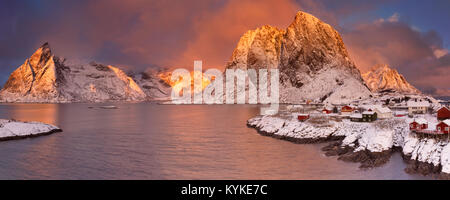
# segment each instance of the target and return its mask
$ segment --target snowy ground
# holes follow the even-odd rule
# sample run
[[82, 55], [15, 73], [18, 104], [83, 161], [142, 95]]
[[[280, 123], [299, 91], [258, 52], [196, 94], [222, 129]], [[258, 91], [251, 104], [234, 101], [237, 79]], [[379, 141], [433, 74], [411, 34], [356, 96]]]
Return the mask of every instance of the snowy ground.
[[18, 139], [23, 138], [49, 134], [61, 131], [61, 129], [55, 126], [38, 122], [22, 122], [14, 121], [10, 120], [0, 119], [0, 140]]
[[287, 139], [301, 139], [321, 141], [326, 138], [343, 137], [341, 147], [351, 147], [354, 152], [365, 151], [369, 151], [375, 153], [388, 151], [395, 147], [401, 148], [404, 155], [413, 160], [442, 168], [442, 172], [450, 174], [450, 147], [448, 139], [419, 138], [415, 134], [410, 132], [407, 122], [407, 118], [395, 118], [384, 120], [378, 120], [372, 123], [352, 122], [347, 119], [337, 120], [333, 120], [324, 116], [325, 120], [317, 122], [317, 119], [311, 119], [305, 122], [300, 122], [293, 117], [287, 119], [274, 116], [258, 116], [248, 120], [248, 125], [255, 128], [261, 133]]

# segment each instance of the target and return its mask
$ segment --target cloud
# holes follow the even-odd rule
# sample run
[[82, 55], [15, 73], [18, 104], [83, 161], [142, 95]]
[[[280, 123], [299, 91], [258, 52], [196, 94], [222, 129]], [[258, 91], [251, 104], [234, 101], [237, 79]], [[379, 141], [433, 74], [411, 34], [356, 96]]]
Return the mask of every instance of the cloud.
[[398, 13], [394, 13], [391, 17], [389, 17], [387, 21], [389, 22], [396, 23], [394, 22], [399, 22], [399, 17], [400, 17]]
[[186, 48], [179, 58], [172, 61], [171, 65], [191, 66], [194, 59], [202, 59], [206, 65], [223, 68], [230, 57], [233, 50], [239, 39], [246, 31], [257, 28], [266, 24], [278, 27], [283, 29], [291, 23], [296, 13], [299, 9], [298, 5], [289, 0], [261, 0], [257, 2], [250, 0], [230, 0], [220, 9], [213, 12], [207, 11], [202, 13], [201, 17], [193, 25], [195, 32], [195, 37], [190, 38]]
[[441, 58], [449, 53], [448, 49], [444, 49], [440, 48], [436, 47], [438, 48], [434, 48], [433, 52], [434, 54], [437, 59]]

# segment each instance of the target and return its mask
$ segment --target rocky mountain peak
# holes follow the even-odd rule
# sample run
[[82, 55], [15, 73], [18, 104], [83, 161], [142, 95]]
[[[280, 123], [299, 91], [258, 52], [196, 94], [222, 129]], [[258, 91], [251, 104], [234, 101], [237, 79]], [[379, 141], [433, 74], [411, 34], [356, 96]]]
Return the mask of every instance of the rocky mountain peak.
[[120, 69], [109, 65], [95, 64], [70, 64], [64, 59], [60, 59], [53, 54], [48, 43], [45, 43], [39, 48], [19, 67], [11, 74], [0, 93], [0, 100], [8, 102], [65, 102], [94, 101], [127, 100], [137, 101], [146, 99], [145, 94], [132, 78], [128, 76]]
[[295, 17], [292, 23], [284, 30], [279, 29], [271, 26], [265, 26], [249, 31], [242, 36], [238, 43], [226, 68], [229, 69], [247, 69], [278, 68], [280, 71], [280, 101], [287, 103], [309, 100], [323, 101], [327, 99], [338, 103], [345, 100], [348, 101], [367, 97], [371, 94], [362, 79], [360, 72], [351, 60], [340, 35], [334, 28], [310, 14], [303, 12], [298, 12]]
[[421, 92], [416, 88], [406, 81], [406, 79], [400, 74], [399, 74], [397, 70], [392, 68], [386, 64], [378, 64], [370, 68], [372, 69], [367, 72], [361, 75], [370, 89], [374, 92], [393, 92], [408, 93], [412, 93], [416, 94]]
[[[313, 72], [321, 69], [323, 63], [330, 63], [334, 61], [340, 61], [335, 65], [347, 68], [357, 74], [359, 73], [357, 69], [349, 57], [343, 41], [340, 35], [333, 27], [310, 14], [301, 11], [296, 14], [295, 20], [291, 23], [287, 29], [285, 39], [286, 43], [285, 47], [287, 51], [296, 51], [302, 54], [300, 57], [289, 55], [286, 61], [297, 67], [305, 67], [304, 65], [308, 66], [307, 68]], [[293, 54], [297, 56], [301, 54]]]
[[31, 66], [36, 70], [43, 66], [50, 60], [53, 55], [49, 45], [48, 42], [45, 42], [40, 48], [36, 50], [28, 60]]

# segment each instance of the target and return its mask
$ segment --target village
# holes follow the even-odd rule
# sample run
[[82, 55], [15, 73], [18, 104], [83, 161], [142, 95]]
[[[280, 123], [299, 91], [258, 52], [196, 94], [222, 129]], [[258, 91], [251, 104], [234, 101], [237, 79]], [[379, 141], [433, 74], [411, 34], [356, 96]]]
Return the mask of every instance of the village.
[[336, 105], [330, 104], [314, 104], [307, 102], [304, 104], [292, 105], [288, 105], [284, 111], [284, 115], [290, 115], [294, 117], [300, 122], [307, 122], [310, 120], [324, 119], [338, 121], [345, 120], [356, 123], [372, 123], [376, 121], [384, 120], [399, 119], [408, 124], [410, 132], [420, 137], [426, 137], [439, 139], [440, 138], [449, 140], [450, 120], [450, 108], [446, 105], [432, 104], [429, 100], [421, 97], [414, 97], [402, 102], [396, 102], [389, 99], [367, 102], [356, 102], [349, 104]]
[[383, 99], [376, 97], [371, 99], [345, 104], [333, 104], [310, 102], [292, 105], [281, 105], [278, 113], [270, 112], [263, 113], [248, 120], [247, 126], [255, 128], [259, 134], [296, 143], [305, 144], [327, 142], [326, 146], [322, 149], [327, 156], [336, 156], [344, 161], [359, 162], [362, 168], [376, 167], [387, 163], [393, 152], [401, 151], [403, 158], [412, 165], [405, 171], [413, 173], [427, 174], [432, 173], [442, 173], [446, 178], [450, 173], [450, 111], [448, 106], [442, 104], [431, 97], [423, 96], [397, 97], [391, 97]]

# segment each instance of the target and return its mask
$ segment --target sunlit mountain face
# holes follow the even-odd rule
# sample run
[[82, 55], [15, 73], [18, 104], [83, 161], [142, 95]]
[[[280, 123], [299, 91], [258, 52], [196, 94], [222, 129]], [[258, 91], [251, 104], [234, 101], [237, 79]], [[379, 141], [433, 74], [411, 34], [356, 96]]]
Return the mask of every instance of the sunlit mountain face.
[[[208, 77], [203, 74], [205, 73], [196, 73], [193, 71], [191, 71], [190, 74], [191, 79], [190, 83], [191, 91], [193, 91], [193, 93], [202, 92], [213, 80], [214, 82], [214, 78], [213, 76], [211, 81]], [[159, 74], [158, 73], [158, 77], [173, 88], [173, 89], [181, 95], [183, 94], [183, 88], [189, 87], [184, 82], [182, 77], [178, 77], [177, 81], [172, 81], [172, 72], [163, 72]], [[201, 80], [201, 88], [195, 88], [194, 85], [194, 80], [197, 80]]]

